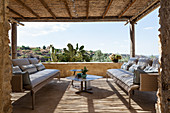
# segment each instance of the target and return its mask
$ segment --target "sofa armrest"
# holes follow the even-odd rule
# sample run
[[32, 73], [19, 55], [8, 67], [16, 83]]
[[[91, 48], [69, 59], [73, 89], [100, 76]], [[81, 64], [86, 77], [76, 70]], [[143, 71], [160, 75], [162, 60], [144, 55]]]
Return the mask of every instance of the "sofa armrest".
[[22, 74], [26, 72], [14, 72], [12, 78], [11, 83], [12, 87], [12, 91], [15, 92], [23, 92], [24, 91], [23, 86], [23, 79]]
[[159, 76], [159, 73], [143, 73], [141, 74], [140, 75], [140, 89], [138, 90], [143, 91], [157, 91], [158, 87], [158, 81], [157, 77]]

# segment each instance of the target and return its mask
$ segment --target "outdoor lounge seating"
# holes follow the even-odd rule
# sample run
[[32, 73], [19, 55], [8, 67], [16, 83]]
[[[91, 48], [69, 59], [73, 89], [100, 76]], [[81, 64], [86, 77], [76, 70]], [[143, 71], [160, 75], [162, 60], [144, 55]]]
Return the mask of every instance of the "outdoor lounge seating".
[[25, 58], [23, 59], [14, 59], [12, 60], [13, 66], [13, 74], [11, 83], [12, 85], [12, 91], [15, 92], [22, 92], [26, 90], [30, 90], [31, 91], [32, 99], [32, 109], [34, 109], [35, 99], [35, 93], [41, 88], [56, 77], [58, 77], [59, 80], [60, 78], [60, 71], [56, 69], [45, 69], [44, 65], [40, 63], [37, 62], [39, 61], [35, 58]]
[[159, 66], [158, 59], [155, 59], [152, 64], [152, 62], [150, 59], [146, 58], [140, 58], [139, 60], [136, 58], [129, 58], [131, 59], [127, 62], [129, 63], [124, 63], [121, 67], [121, 69], [108, 69], [107, 72], [106, 77], [110, 76], [118, 85], [128, 92], [129, 98], [129, 109], [131, 105], [131, 95], [132, 91], [134, 94], [134, 90], [138, 89], [141, 91], [157, 91], [158, 85], [157, 80], [158, 74], [158, 70]]

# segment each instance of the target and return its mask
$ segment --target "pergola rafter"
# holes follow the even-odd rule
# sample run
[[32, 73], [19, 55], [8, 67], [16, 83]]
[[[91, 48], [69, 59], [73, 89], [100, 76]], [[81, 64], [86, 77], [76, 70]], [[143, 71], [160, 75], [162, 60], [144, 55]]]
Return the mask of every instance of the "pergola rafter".
[[145, 13], [147, 11], [148, 11], [153, 7], [158, 4], [160, 5], [160, 0], [152, 0], [152, 2], [151, 2], [145, 7], [135, 15], [131, 18], [130, 17], [129, 22], [135, 20], [136, 22], [135, 18], [136, 19], [141, 15]]
[[20, 14], [16, 11], [15, 11], [8, 6], [6, 7], [10, 10], [9, 11], [15, 14], [24, 20], [24, 16]]
[[87, 20], [88, 19], [89, 13], [89, 0], [85, 1], [87, 2], [86, 15]]
[[102, 18], [105, 18], [106, 15], [113, 1], [114, 0], [109, 0], [109, 1], [104, 12], [102, 16]]
[[55, 15], [48, 6], [44, 0], [39, 0], [46, 9], [52, 16], [55, 20], [56, 18], [56, 16]]
[[70, 17], [71, 20], [72, 18], [72, 16], [70, 10], [68, 6], [68, 4], [66, 0], [64, 0], [64, 3], [67, 10], [68, 14]]
[[118, 16], [120, 18], [126, 13], [124, 12], [128, 12], [127, 11], [136, 1], [137, 0], [133, 0], [129, 3], [128, 4], [125, 8]]
[[140, 20], [147, 15], [153, 11], [160, 6], [160, 2], [159, 2], [155, 3], [156, 4], [152, 7], [150, 7], [150, 9], [145, 11], [145, 12], [138, 16], [135, 21], [136, 22]]
[[14, 0], [21, 5], [31, 13], [37, 17], [39, 20], [40, 18], [41, 17], [32, 10], [32, 9], [23, 2], [20, 0]]

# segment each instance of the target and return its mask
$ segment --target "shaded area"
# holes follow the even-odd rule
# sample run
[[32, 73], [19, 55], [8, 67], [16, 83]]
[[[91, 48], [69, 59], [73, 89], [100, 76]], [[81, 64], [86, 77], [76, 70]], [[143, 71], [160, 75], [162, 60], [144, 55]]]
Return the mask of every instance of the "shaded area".
[[[133, 100], [131, 110], [130, 108], [130, 112], [135, 113], [137, 113], [137, 109], [136, 109], [132, 106], [136, 105], [134, 103], [135, 101], [136, 104], [142, 108], [142, 110], [146, 111], [150, 111], [154, 113], [156, 112], [155, 109], [155, 104], [157, 100], [156, 92], [143, 92], [136, 90], [134, 91], [134, 95], [132, 95], [131, 99]], [[115, 93], [124, 104], [128, 109], [128, 100], [121, 95], [118, 90], [118, 89], [113, 86], [112, 81], [109, 81], [107, 82], [108, 84]], [[119, 88], [127, 94], [127, 92], [120, 86], [116, 84]]]
[[[59, 81], [56, 79], [45, 86], [36, 93], [35, 102], [35, 110], [31, 110], [32, 106], [31, 105], [31, 95], [28, 91], [28, 93], [21, 94], [23, 93], [15, 93], [11, 95], [13, 95], [12, 99], [17, 101], [14, 101], [13, 104], [13, 113], [53, 113], [59, 103], [65, 92], [67, 88], [70, 83], [69, 81], [65, 81], [63, 80]], [[18, 98], [20, 99], [17, 99]]]
[[[78, 90], [69, 85], [70, 81], [64, 78], [62, 78], [61, 82], [57, 82], [57, 79], [55, 79], [40, 90], [37, 92], [36, 97], [36, 103], [35, 110], [31, 110], [31, 98], [30, 93], [24, 94], [22, 95], [18, 93], [13, 93], [12, 95], [12, 99], [15, 100], [13, 104], [14, 111], [12, 112], [17, 113], [65, 113], [82, 112], [96, 113], [95, 112], [105, 113], [109, 112], [114, 113], [120, 112], [118, 113], [136, 113], [140, 112], [147, 113], [153, 113], [155, 112], [154, 105], [156, 101], [156, 97], [155, 92], [145, 92], [135, 91], [135, 95], [132, 96], [132, 109], [128, 109], [127, 107], [128, 103], [128, 97], [126, 93], [110, 79], [109, 78], [109, 82], [106, 82], [105, 78], [92, 81], [91, 82], [93, 94], [84, 93], [76, 94], [74, 93]], [[79, 85], [79, 82], [75, 82], [75, 84]]]

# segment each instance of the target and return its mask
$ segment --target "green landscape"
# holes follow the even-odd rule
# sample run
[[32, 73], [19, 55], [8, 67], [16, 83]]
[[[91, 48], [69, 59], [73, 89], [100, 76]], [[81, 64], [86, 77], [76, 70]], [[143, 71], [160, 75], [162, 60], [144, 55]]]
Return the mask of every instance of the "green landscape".
[[[17, 47], [17, 54], [18, 58], [36, 58], [40, 60], [40, 62], [112, 62], [112, 60], [108, 57], [114, 53], [104, 53], [100, 50], [92, 51], [94, 50], [84, 50], [84, 46], [83, 45], [79, 46], [80, 45], [76, 44], [75, 48], [72, 44], [68, 43], [66, 48], [60, 49], [62, 48], [56, 48], [52, 45], [40, 47], [31, 47], [22, 45]], [[116, 53], [116, 54], [121, 56], [121, 59], [119, 59], [119, 62], [126, 62], [129, 60], [130, 56], [129, 54], [122, 54]], [[154, 55], [148, 56], [140, 55], [136, 55], [136, 57], [149, 57], [153, 59], [154, 58], [159, 56], [152, 56]]]

